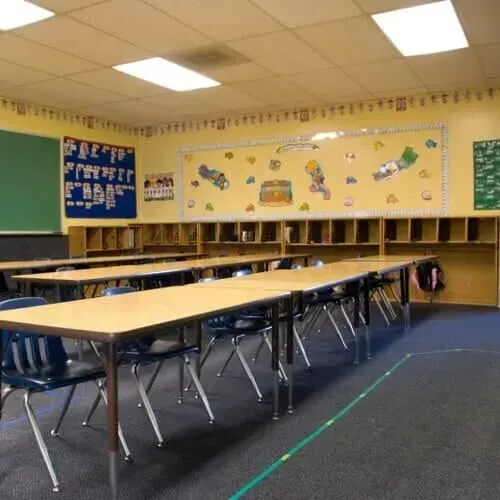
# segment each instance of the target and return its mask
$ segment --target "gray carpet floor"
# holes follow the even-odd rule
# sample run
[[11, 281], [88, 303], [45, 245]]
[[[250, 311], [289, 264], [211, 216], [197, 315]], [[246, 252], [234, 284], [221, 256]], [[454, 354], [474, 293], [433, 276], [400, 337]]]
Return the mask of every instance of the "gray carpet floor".
[[[430, 499], [500, 499], [498, 472], [500, 464], [500, 426], [496, 425], [500, 414], [500, 312], [489, 309], [440, 307], [432, 311], [416, 307], [412, 331], [403, 334], [397, 325], [390, 329], [377, 328], [374, 334], [375, 357], [355, 368], [329, 329], [309, 336], [306, 343], [315, 371], [306, 373], [300, 358], [296, 358], [296, 412], [273, 423], [270, 418], [271, 384], [268, 353], [264, 351], [254, 367], [257, 380], [265, 392], [266, 402], [259, 404], [236, 359], [221, 378], [215, 376], [228, 352], [225, 346], [218, 347], [203, 373], [203, 380], [217, 419], [211, 426], [201, 403], [188, 394], [183, 405], [177, 404], [177, 365], [165, 367], [151, 396], [167, 445], [163, 450], [154, 448], [154, 435], [141, 408], [137, 408], [137, 395], [126, 368], [120, 374], [120, 419], [135, 458], [135, 464], [120, 463], [121, 499], [294, 499], [366, 499], [371, 500]], [[51, 438], [49, 432], [63, 401], [64, 392], [35, 396], [33, 402], [63, 487], [59, 493], [52, 493], [51, 484], [23, 412], [20, 395], [8, 399], [0, 426], [0, 496], [1, 500], [100, 499], [108, 497], [105, 416], [102, 407], [96, 412], [90, 429], [80, 426], [96, 392], [93, 385], [80, 387], [61, 430], [61, 438]], [[249, 340], [244, 347], [250, 358], [255, 349], [255, 341]]]

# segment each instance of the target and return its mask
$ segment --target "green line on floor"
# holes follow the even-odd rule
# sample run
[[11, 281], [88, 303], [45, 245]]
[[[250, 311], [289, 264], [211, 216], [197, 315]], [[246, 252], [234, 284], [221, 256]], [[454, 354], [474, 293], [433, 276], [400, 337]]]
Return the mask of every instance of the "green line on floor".
[[250, 491], [263, 481], [277, 469], [322, 433], [335, 423], [342, 419], [346, 415], [360, 402], [368, 395], [372, 392], [386, 379], [413, 355], [408, 353], [391, 367], [381, 376], [377, 379], [366, 389], [337, 413], [330, 419], [298, 443], [267, 468], [248, 482], [236, 492], [229, 497], [229, 500], [239, 500]]

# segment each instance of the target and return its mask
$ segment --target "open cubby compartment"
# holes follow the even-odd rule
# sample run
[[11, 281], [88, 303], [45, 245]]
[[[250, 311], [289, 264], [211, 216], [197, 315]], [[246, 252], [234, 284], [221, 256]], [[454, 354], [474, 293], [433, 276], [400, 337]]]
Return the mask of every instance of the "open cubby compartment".
[[380, 219], [360, 219], [356, 221], [356, 243], [367, 244], [378, 244], [380, 236]]
[[173, 245], [179, 244], [179, 224], [175, 223], [168, 223], [163, 225], [163, 235], [162, 244]]
[[389, 242], [403, 242], [408, 243], [410, 240], [410, 220], [405, 218], [397, 218], [393, 219], [384, 219], [384, 241]]
[[87, 243], [86, 248], [89, 250], [100, 250], [103, 248], [102, 229], [101, 227], [86, 227], [86, 241]]
[[437, 242], [437, 219], [433, 218], [413, 218], [410, 223], [411, 229], [411, 240], [415, 242], [425, 242], [432, 243]]
[[164, 239], [163, 228], [163, 224], [145, 224], [143, 227], [144, 245], [161, 245]]
[[117, 248], [120, 249], [128, 249], [135, 248], [130, 245], [131, 242], [130, 239], [130, 234], [131, 228], [129, 227], [118, 227], [117, 230]]
[[331, 243], [331, 221], [327, 219], [325, 220], [309, 220], [307, 228], [307, 242], [314, 244], [324, 244]]
[[128, 235], [129, 241], [129, 248], [142, 249], [144, 244], [143, 235], [143, 227], [139, 225], [129, 226], [129, 231]]
[[239, 238], [238, 237], [238, 222], [220, 222], [219, 225], [219, 242], [238, 242]]
[[496, 243], [497, 237], [497, 222], [496, 218], [490, 217], [472, 217], [467, 219], [467, 241], [471, 242], [490, 243]]
[[285, 239], [286, 243], [295, 244], [303, 244], [308, 243], [307, 238], [307, 229], [308, 223], [306, 220], [296, 221], [288, 221], [288, 219], [285, 223]]
[[332, 221], [332, 239], [333, 243], [340, 244], [354, 244], [356, 235], [355, 220], [349, 219], [337, 219]]
[[201, 233], [200, 238], [201, 242], [217, 242], [218, 240], [217, 223], [213, 222], [201, 223]]
[[466, 241], [467, 234], [466, 225], [466, 218], [439, 218], [438, 221], [438, 240], [442, 242], [452, 242], [461, 243]]
[[105, 250], [110, 250], [117, 249], [117, 227], [102, 227], [102, 248]]
[[276, 221], [261, 221], [260, 224], [260, 237], [261, 237], [260, 241], [263, 243], [280, 243], [281, 239], [281, 229], [280, 222]]
[[258, 222], [252, 221], [244, 221], [240, 223], [239, 228], [240, 242], [255, 242], [259, 241], [259, 226]]
[[182, 223], [179, 227], [179, 243], [182, 245], [196, 245], [197, 241], [197, 223]]

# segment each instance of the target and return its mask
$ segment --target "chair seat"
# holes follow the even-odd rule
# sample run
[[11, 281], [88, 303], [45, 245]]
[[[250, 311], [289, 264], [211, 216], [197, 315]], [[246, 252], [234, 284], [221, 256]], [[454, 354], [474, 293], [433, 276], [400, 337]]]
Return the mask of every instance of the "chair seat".
[[150, 345], [149, 349], [144, 351], [136, 350], [126, 350], [120, 353], [120, 361], [128, 363], [146, 362], [153, 362], [166, 359], [170, 359], [192, 353], [199, 353], [199, 348], [195, 345], [186, 345], [180, 342], [160, 339], [161, 340], [156, 340]]
[[207, 334], [218, 337], [225, 336], [229, 336], [252, 335], [265, 333], [271, 330], [272, 326], [270, 322], [266, 320], [258, 318], [243, 318], [241, 317], [233, 322], [231, 326], [224, 326], [218, 327], [216, 326], [204, 325], [204, 329]]
[[24, 373], [20, 374], [17, 370], [4, 369], [2, 372], [2, 381], [7, 385], [18, 388], [30, 389], [37, 391], [47, 391], [78, 384], [102, 378], [105, 378], [105, 370], [100, 366], [90, 363], [85, 362], [68, 360], [63, 370], [55, 370], [53, 366], [48, 365], [40, 370], [26, 369]]

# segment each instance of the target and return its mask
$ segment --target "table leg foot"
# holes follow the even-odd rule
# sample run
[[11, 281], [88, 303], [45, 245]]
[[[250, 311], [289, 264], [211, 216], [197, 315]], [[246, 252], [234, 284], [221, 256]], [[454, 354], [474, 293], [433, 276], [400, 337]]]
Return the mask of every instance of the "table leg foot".
[[293, 414], [294, 412], [293, 399], [293, 365], [289, 364], [287, 368], [288, 384], [288, 409], [287, 407], [288, 414]]
[[109, 451], [109, 478], [111, 493], [111, 500], [118, 500], [118, 453], [114, 451]]
[[274, 371], [274, 388], [273, 409], [273, 420], [278, 420], [279, 418], [279, 394], [280, 390], [279, 373], [277, 370], [275, 373]]

